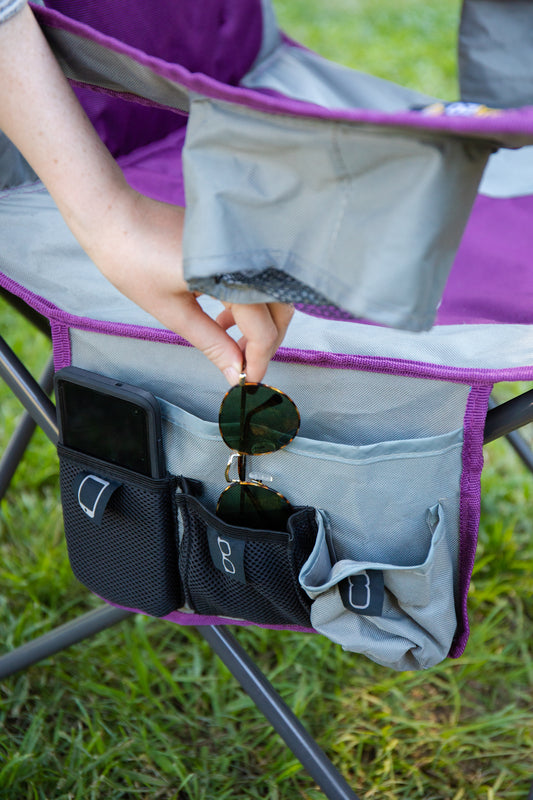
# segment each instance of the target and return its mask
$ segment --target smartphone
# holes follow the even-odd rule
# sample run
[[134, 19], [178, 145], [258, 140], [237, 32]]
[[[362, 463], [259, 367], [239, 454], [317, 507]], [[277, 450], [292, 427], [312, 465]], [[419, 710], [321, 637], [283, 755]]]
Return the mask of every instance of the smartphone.
[[67, 367], [57, 372], [54, 379], [59, 429], [59, 442], [65, 446], [79, 452], [143, 475], [158, 479], [166, 476], [162, 445], [160, 407], [156, 399], [149, 391], [110, 378], [75, 367]]

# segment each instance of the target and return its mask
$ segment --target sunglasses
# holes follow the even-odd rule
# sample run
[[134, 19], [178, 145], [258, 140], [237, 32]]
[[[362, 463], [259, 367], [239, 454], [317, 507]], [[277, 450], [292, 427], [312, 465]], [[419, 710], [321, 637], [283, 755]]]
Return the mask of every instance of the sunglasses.
[[[288, 519], [293, 510], [285, 497], [257, 480], [246, 479], [246, 456], [271, 453], [282, 449], [294, 439], [300, 426], [300, 415], [294, 402], [283, 392], [264, 384], [247, 382], [243, 372], [238, 385], [230, 389], [223, 398], [219, 414], [219, 428], [223, 440], [233, 452], [226, 467], [225, 477], [229, 485], [221, 494], [216, 509], [217, 516], [227, 523], [249, 528], [285, 531]], [[236, 459], [238, 479], [230, 479], [230, 470]]]

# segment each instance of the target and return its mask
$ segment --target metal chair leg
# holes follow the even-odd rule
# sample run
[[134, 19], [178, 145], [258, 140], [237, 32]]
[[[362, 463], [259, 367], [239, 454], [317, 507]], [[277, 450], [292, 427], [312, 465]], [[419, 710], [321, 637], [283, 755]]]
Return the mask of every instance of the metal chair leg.
[[20, 401], [26, 410], [53, 443], [56, 444], [58, 439], [58, 432], [55, 407], [48, 395], [33, 377], [7, 344], [4, 339], [0, 336], [0, 375], [14, 394]]
[[526, 467], [533, 473], [533, 451], [525, 439], [517, 429], [533, 421], [533, 391], [529, 391], [505, 403], [499, 404], [491, 397], [489, 401], [489, 409], [485, 427], [484, 444], [504, 435]]
[[518, 428], [527, 424], [533, 421], [533, 389], [499, 405], [491, 398], [489, 401], [489, 409], [486, 420], [484, 432], [484, 444], [490, 442], [497, 438], [507, 435]]
[[[0, 462], [0, 499], [3, 498], [10, 484], [16, 469], [24, 454], [36, 427], [36, 421], [24, 410], [17, 427], [5, 449]], [[46, 396], [52, 391], [54, 369], [52, 356], [48, 362], [41, 376], [39, 384]]]
[[221, 626], [199, 626], [198, 630], [214, 651], [220, 658], [300, 762], [321, 788], [329, 800], [358, 800], [357, 796], [296, 716], [277, 693], [262, 672], [230, 633]]
[[17, 672], [25, 669], [59, 652], [116, 624], [133, 615], [132, 612], [106, 605], [93, 610], [46, 633], [0, 657], [0, 679], [4, 679]]

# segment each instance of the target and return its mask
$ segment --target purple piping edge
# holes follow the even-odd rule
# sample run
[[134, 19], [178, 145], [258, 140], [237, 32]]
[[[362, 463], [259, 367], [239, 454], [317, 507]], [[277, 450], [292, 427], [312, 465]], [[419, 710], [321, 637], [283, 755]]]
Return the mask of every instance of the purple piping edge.
[[[248, 621], [229, 618], [225, 617], [207, 616], [186, 612], [174, 611], [160, 619], [181, 625], [207, 626], [214, 625], [235, 625], [243, 627], [258, 627], [266, 629], [282, 631], [286, 630], [304, 633], [317, 633], [314, 629], [291, 624], [281, 625], [255, 623]], [[115, 607], [141, 614], [145, 616], [151, 616], [141, 610], [128, 607], [120, 606], [104, 598], [100, 598], [107, 603]]]
[[[419, 362], [404, 362], [400, 360], [377, 357], [346, 356], [341, 354], [295, 350], [280, 348], [275, 360], [333, 368], [348, 368], [408, 376], [450, 380], [455, 382], [473, 383], [464, 376], [474, 375], [477, 379], [469, 394], [464, 417], [464, 437], [460, 485], [459, 576], [459, 596], [461, 605], [458, 611], [458, 630], [448, 656], [456, 658], [463, 654], [469, 635], [467, 601], [468, 591], [475, 558], [480, 511], [483, 436], [484, 424], [492, 383], [502, 379], [525, 380], [533, 378], [533, 367], [517, 368], [506, 370], [470, 370], [446, 367]], [[50, 319], [54, 346], [54, 361], [56, 369], [71, 365], [69, 327], [134, 338], [192, 346], [171, 331], [133, 326], [122, 323], [107, 323], [79, 317], [64, 312], [45, 299], [35, 295], [0, 272], [0, 284]], [[232, 624], [246, 626], [255, 624], [246, 621], [196, 615], [175, 611], [163, 618], [174, 623], [191, 625]], [[260, 625], [274, 630], [314, 631], [300, 626], [280, 626]], [[493, 374], [497, 380], [490, 379]]]
[[483, 466], [483, 446], [484, 424], [488, 406], [489, 397], [492, 386], [472, 387], [467, 403], [464, 418], [464, 437], [462, 453], [462, 468], [460, 484], [459, 537], [459, 587], [458, 628], [448, 656], [456, 659], [464, 652], [469, 636], [469, 625], [467, 604], [469, 587], [476, 554], [480, 511], [481, 487], [481, 474]]
[[87, 38], [113, 51], [127, 56], [150, 69], [157, 74], [179, 83], [190, 90], [216, 99], [234, 103], [259, 111], [276, 114], [290, 114], [334, 121], [358, 122], [366, 124], [433, 130], [455, 135], [492, 139], [507, 135], [524, 136], [529, 140], [533, 137], [533, 107], [526, 106], [519, 109], [503, 110], [500, 115], [480, 118], [474, 117], [437, 117], [425, 116], [415, 111], [389, 113], [364, 109], [328, 109], [316, 104], [287, 98], [283, 96], [276, 97], [253, 90], [231, 86], [199, 73], [191, 73], [182, 67], [148, 55], [113, 38], [99, 32], [82, 23], [76, 22], [51, 9], [34, 6], [33, 10], [36, 17], [45, 25]]
[[[456, 367], [404, 359], [379, 356], [366, 356], [280, 347], [272, 359], [279, 362], [335, 369], [352, 369], [417, 378], [424, 378], [478, 386], [486, 386], [502, 381], [533, 380], [533, 365], [495, 369]], [[64, 311], [46, 299], [35, 294], [0, 272], [0, 285], [13, 294], [19, 297], [31, 307], [48, 318], [52, 323], [103, 334], [139, 339], [149, 341], [193, 347], [188, 341], [167, 329], [152, 328], [143, 326], [97, 320], [77, 316]]]
[[54, 367], [56, 371], [71, 365], [72, 357], [69, 329], [67, 326], [54, 320], [50, 320], [51, 328], [53, 348]]

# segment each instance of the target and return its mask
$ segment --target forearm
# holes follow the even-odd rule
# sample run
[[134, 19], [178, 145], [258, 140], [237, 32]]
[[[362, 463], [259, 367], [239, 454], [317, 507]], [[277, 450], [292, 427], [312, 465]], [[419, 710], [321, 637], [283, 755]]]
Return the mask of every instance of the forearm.
[[82, 240], [92, 235], [87, 228], [98, 224], [97, 216], [109, 210], [119, 192], [124, 192], [126, 185], [121, 171], [97, 135], [78, 102], [49, 48], [29, 7], [25, 8], [0, 26], [0, 127], [20, 150], [51, 193], [62, 214], [76, 236]]
[[[229, 307], [216, 322], [203, 312], [184, 280], [182, 262], [183, 209], [147, 198], [130, 189], [120, 169], [93, 129], [61, 71], [29, 8], [25, 8], [0, 26], [0, 127], [18, 148], [48, 189], [70, 229], [101, 272], [121, 291], [166, 326], [183, 336], [200, 349], [223, 371], [230, 383], [237, 383], [245, 354], [249, 380], [261, 380], [271, 357], [281, 342], [293, 311], [277, 303]], [[244, 336], [239, 345], [225, 331], [236, 323]]]

